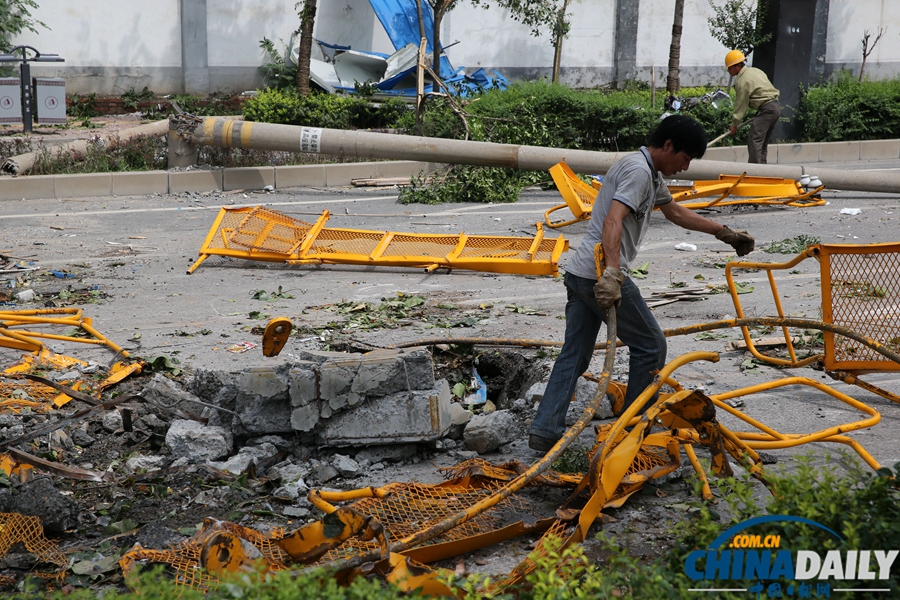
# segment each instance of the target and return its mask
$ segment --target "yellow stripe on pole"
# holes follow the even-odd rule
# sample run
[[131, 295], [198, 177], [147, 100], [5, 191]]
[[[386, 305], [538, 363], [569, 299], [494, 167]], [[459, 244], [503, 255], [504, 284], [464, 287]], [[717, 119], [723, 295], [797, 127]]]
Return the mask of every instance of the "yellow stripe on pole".
[[221, 134], [222, 142], [222, 147], [228, 148], [232, 147], [232, 132], [234, 125], [235, 121], [231, 120], [226, 120], [223, 122], [223, 126]]

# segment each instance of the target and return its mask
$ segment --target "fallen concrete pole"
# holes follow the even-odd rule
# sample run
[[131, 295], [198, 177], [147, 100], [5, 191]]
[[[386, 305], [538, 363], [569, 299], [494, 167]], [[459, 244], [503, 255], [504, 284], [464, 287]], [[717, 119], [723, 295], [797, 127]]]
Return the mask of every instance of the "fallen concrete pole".
[[[53, 155], [70, 152], [80, 156], [84, 156], [89, 145], [96, 142], [86, 139], [48, 147], [36, 152], [32, 152], [8, 158], [0, 165], [0, 172], [13, 175], [21, 174], [30, 170], [41, 152], [48, 152]], [[102, 138], [104, 145], [111, 147], [127, 141], [138, 136], [159, 136], [166, 135], [168, 128], [168, 120], [162, 120], [156, 122], [121, 131], [115, 134], [108, 135]]]
[[[350, 158], [410, 160], [543, 171], [564, 160], [574, 172], [590, 174], [605, 174], [614, 162], [626, 154], [410, 136], [362, 131], [349, 131], [251, 122], [219, 117], [200, 118], [189, 115], [174, 115], [172, 128], [195, 144], [222, 147], [234, 147], [276, 151], [304, 152], [333, 155]], [[804, 172], [818, 176], [828, 189], [896, 193], [900, 192], [900, 173], [840, 170], [798, 165], [766, 165], [704, 160], [695, 160], [689, 170], [678, 175], [680, 179], [717, 179], [719, 174], [736, 174], [746, 171], [749, 176], [775, 177], [798, 180]]]

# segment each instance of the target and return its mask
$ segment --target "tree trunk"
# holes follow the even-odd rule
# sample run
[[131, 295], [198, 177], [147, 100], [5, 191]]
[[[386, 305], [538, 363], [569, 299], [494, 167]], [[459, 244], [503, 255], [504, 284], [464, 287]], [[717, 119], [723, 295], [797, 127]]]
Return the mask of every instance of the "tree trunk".
[[684, 6], [684, 0], [675, 0], [675, 10], [672, 31], [672, 39], [670, 47], [668, 68], [667, 85], [667, 95], [674, 96], [680, 88], [679, 69], [680, 71], [680, 52]]
[[565, 12], [568, 6], [570, 0], [564, 0], [559, 12], [554, 32], [554, 48], [555, 48], [552, 72], [552, 83], [558, 83], [559, 79], [559, 72], [561, 60], [561, 55], [564, 36], [562, 32], [562, 24], [565, 18]]
[[299, 96], [308, 96], [310, 93], [310, 68], [311, 52], [316, 9], [316, 0], [305, 0], [303, 9], [301, 13], [301, 37], [298, 52], [296, 83], [296, 89]]
[[426, 36], [423, 15], [422, 0], [416, 0], [416, 4], [419, 30], [420, 34], [420, 47], [417, 56], [417, 96], [415, 116], [415, 131], [416, 135], [423, 135], [424, 91], [424, 72], [422, 64], [424, 61], [424, 45], [426, 42]]
[[[433, 8], [433, 36], [432, 40], [433, 46], [433, 77], [439, 77], [441, 73], [440, 66], [440, 56], [441, 52], [440, 37], [440, 26], [445, 12], [446, 12], [448, 2], [440, 2]], [[440, 90], [439, 84], [436, 80], [433, 84], [432, 91], [437, 94]]]

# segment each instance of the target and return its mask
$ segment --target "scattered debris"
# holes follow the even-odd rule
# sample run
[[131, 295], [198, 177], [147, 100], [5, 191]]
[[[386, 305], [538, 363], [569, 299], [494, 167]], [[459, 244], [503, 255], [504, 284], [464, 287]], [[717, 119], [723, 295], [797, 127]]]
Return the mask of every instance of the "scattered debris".
[[398, 177], [394, 178], [373, 178], [351, 179], [351, 185], [355, 187], [390, 187], [407, 186], [411, 184], [411, 179], [408, 177]]

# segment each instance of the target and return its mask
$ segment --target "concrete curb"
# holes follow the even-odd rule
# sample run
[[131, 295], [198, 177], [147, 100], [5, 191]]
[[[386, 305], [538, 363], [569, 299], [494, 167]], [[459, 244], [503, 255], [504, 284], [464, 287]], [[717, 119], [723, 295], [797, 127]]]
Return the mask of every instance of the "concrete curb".
[[[770, 144], [768, 150], [768, 164], [794, 165], [798, 164], [809, 165], [819, 162], [833, 162], [867, 160], [888, 160], [900, 158], [900, 139], [886, 140], [811, 143], [805, 144]], [[731, 162], [746, 162], [748, 157], [746, 146], [709, 148], [704, 155], [703, 159]]]
[[[436, 163], [412, 161], [390, 161], [294, 166], [237, 168], [170, 172], [162, 171], [64, 175], [0, 177], [0, 200], [17, 200], [150, 194], [261, 189], [269, 185], [277, 189], [296, 187], [333, 187], [350, 185], [351, 179], [372, 178], [412, 177], [423, 171], [430, 172], [441, 166]], [[808, 166], [820, 162], [900, 159], [900, 139], [884, 140], [798, 144], [773, 144], [769, 146], [769, 164], [796, 165]], [[747, 146], [709, 148], [703, 159], [730, 162], [747, 162]]]
[[0, 176], [0, 200], [17, 200], [136, 195], [215, 191], [256, 190], [271, 186], [277, 189], [293, 187], [333, 187], [350, 185], [352, 179], [410, 177], [437, 169], [440, 164], [414, 161], [393, 161], [271, 167], [228, 168], [207, 170], [175, 171], [157, 171], [31, 176]]

